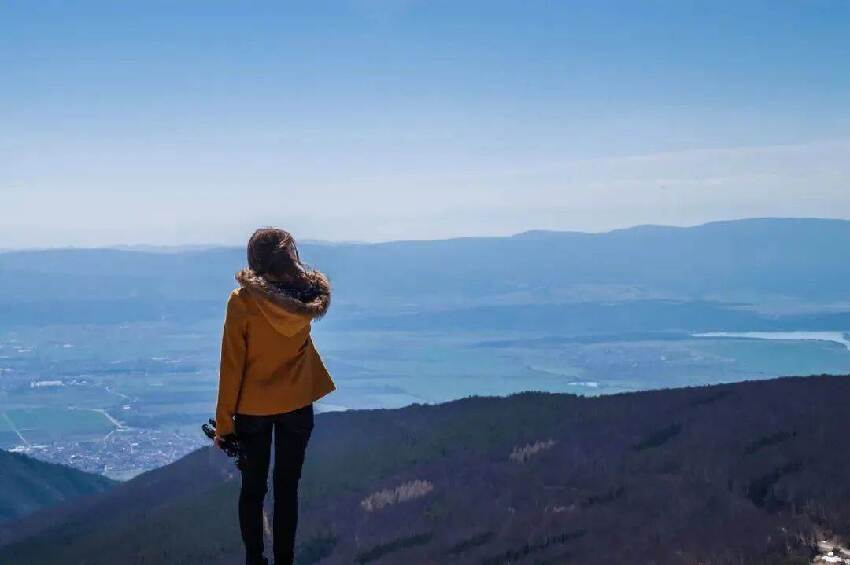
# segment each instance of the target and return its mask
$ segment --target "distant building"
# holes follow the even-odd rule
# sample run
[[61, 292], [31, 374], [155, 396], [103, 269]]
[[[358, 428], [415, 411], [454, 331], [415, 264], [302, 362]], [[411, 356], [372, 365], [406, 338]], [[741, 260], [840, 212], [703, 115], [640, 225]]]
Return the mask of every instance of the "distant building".
[[43, 380], [41, 381], [32, 381], [29, 386], [32, 388], [59, 387], [64, 386], [64, 383], [60, 380]]

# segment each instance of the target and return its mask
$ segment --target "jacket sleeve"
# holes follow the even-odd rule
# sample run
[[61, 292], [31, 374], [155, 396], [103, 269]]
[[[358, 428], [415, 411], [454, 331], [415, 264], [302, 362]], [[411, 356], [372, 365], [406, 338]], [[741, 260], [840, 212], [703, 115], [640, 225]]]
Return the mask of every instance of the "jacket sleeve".
[[218, 396], [216, 412], [216, 430], [219, 437], [233, 433], [234, 429], [233, 419], [237, 405], [245, 368], [247, 345], [247, 322], [245, 306], [239, 296], [234, 292], [229, 296], [222, 338]]

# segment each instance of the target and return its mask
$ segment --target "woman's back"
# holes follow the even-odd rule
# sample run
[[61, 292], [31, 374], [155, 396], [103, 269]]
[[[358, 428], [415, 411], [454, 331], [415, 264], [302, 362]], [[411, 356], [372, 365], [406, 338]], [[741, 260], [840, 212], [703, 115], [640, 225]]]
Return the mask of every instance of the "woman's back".
[[307, 447], [314, 424], [313, 402], [334, 390], [334, 384], [311, 340], [311, 321], [324, 315], [330, 304], [330, 286], [324, 274], [301, 265], [294, 241], [289, 233], [279, 229], [263, 228], [253, 234], [248, 245], [248, 267], [235, 275], [240, 286], [229, 295], [222, 341], [219, 390], [216, 417], [217, 444], [235, 432], [239, 448], [239, 467], [242, 479], [238, 509], [240, 526], [248, 565], [267, 565], [264, 553], [263, 506], [273, 443], [275, 453], [273, 539], [276, 565], [292, 564], [298, 515], [298, 484]]
[[[315, 271], [309, 273], [307, 286], [297, 293], [271, 283], [247, 268], [236, 274], [240, 287], [232, 292], [228, 301], [227, 318], [223, 340], [221, 376], [223, 380], [232, 381], [233, 391], [240, 374], [241, 379], [237, 397], [224, 405], [234, 404], [234, 412], [253, 415], [268, 415], [294, 410], [312, 402], [334, 390], [334, 384], [314, 346], [310, 336], [311, 320], [323, 316], [330, 304], [330, 287], [324, 275]], [[293, 295], [305, 296], [310, 299], [306, 302]]]

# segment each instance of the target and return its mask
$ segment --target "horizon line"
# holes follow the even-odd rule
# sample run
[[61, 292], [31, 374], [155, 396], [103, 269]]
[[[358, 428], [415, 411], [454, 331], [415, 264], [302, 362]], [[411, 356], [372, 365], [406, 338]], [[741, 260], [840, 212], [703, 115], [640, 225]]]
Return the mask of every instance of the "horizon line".
[[[746, 217], [714, 220], [695, 224], [680, 225], [662, 224], [637, 224], [629, 226], [598, 231], [537, 229], [532, 228], [519, 232], [502, 235], [474, 235], [427, 239], [396, 239], [371, 241], [365, 240], [327, 240], [312, 238], [305, 238], [296, 242], [300, 245], [357, 246], [382, 245], [400, 243], [439, 242], [475, 239], [481, 240], [506, 239], [536, 234], [606, 235], [616, 233], [644, 229], [653, 229], [686, 230], [721, 224], [774, 221], [778, 222], [799, 221], [840, 222], [850, 222], [850, 218], [804, 216], [796, 217], [780, 216], [774, 217], [764, 216], [762, 217]], [[221, 242], [217, 243], [151, 244], [141, 242], [130, 244], [109, 244], [93, 246], [74, 246], [0, 247], [0, 253], [76, 250], [108, 250], [159, 253], [197, 251], [215, 249], [242, 248], [244, 244], [229, 243]]]

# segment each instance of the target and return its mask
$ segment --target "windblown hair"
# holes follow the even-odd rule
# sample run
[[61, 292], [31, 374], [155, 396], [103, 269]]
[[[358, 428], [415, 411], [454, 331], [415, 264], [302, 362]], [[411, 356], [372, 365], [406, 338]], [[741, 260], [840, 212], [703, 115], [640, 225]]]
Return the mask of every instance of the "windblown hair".
[[285, 280], [298, 281], [302, 279], [306, 270], [300, 259], [295, 241], [291, 234], [284, 230], [270, 227], [257, 229], [249, 240], [247, 248], [248, 267], [258, 276], [268, 276]]
[[330, 306], [331, 288], [327, 277], [322, 273], [302, 264], [293, 236], [285, 230], [273, 228], [262, 228], [255, 231], [249, 241], [247, 248], [248, 268], [240, 270], [236, 275], [237, 283], [251, 293], [265, 297], [288, 311], [315, 319], [322, 317]]

